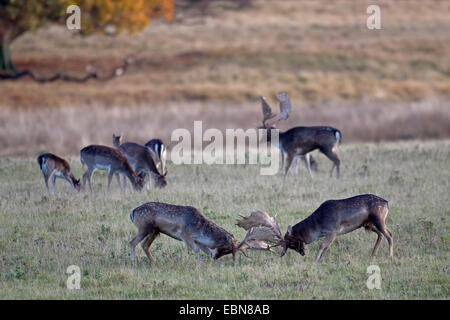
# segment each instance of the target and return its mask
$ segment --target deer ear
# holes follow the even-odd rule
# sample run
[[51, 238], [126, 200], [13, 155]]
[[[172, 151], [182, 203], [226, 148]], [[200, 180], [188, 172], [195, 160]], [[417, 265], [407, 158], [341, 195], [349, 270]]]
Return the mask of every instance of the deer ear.
[[287, 231], [288, 235], [291, 235], [292, 231], [292, 227], [290, 226], [289, 225]]

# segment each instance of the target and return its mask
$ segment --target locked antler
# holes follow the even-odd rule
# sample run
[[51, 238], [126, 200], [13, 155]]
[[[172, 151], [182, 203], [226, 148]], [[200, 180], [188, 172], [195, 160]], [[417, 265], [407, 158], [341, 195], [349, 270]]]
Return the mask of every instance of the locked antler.
[[[270, 217], [267, 213], [260, 211], [255, 211], [248, 217], [243, 217], [235, 224], [243, 228], [248, 231], [243, 241], [238, 245], [238, 249], [245, 255], [245, 250], [249, 249], [254, 250], [266, 250], [271, 251], [271, 247], [277, 246], [281, 244], [283, 240], [280, 229], [275, 217]], [[271, 246], [265, 242], [275, 243]]]

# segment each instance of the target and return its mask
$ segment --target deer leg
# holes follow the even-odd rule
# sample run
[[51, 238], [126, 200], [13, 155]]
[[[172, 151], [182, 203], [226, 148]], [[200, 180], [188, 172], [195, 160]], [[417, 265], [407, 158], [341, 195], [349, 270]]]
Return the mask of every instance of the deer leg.
[[[93, 170], [92, 171], [89, 167], [88, 170], [86, 172], [83, 176], [83, 180], [84, 182], [85, 177], [88, 182], [90, 191], [92, 193], [93, 189], [92, 191], [92, 180], [91, 182], [92, 178]], [[83, 185], [83, 190], [84, 188], [84, 183]]]
[[131, 256], [132, 264], [135, 265], [136, 263], [135, 251], [135, 247], [147, 236], [148, 232], [147, 230], [143, 231], [140, 230], [139, 232], [129, 243], [131, 251]]
[[213, 256], [210, 250], [208, 250], [210, 249], [206, 247], [201, 244], [197, 243], [196, 244], [203, 252], [212, 257], [213, 257]]
[[123, 188], [124, 192], [126, 192], [127, 184], [127, 180], [125, 179], [127, 179], [125, 175], [123, 175]]
[[293, 161], [293, 165], [291, 171], [292, 174], [295, 175], [297, 174], [298, 170], [298, 156], [295, 156]]
[[82, 188], [84, 193], [85, 189], [86, 182], [87, 180], [89, 184], [90, 192], [92, 192], [91, 181], [91, 177], [92, 173], [89, 168], [88, 168], [84, 174], [83, 173], [82, 180]]
[[373, 220], [373, 223], [378, 230], [385, 236], [389, 245], [389, 256], [392, 257], [393, 257], [393, 238], [392, 234], [388, 229], [386, 226], [385, 222], [381, 219], [377, 218]]
[[378, 235], [377, 240], [371, 255], [371, 257], [375, 257], [376, 254], [378, 250], [380, 243], [381, 245], [382, 237], [383, 237], [382, 233], [375, 228], [370, 229]]
[[48, 184], [49, 176], [45, 174], [43, 174], [46, 187], [47, 190], [50, 195], [49, 185]]
[[332, 177], [334, 168], [336, 167], [337, 177], [338, 179], [340, 176], [340, 161], [336, 153], [330, 148], [321, 148], [320, 151], [333, 162], [333, 165], [330, 172], [330, 177]]
[[182, 239], [188, 247], [189, 247], [196, 253], [199, 263], [202, 264], [202, 260], [200, 255], [200, 251], [198, 245], [188, 236], [184, 235], [182, 238]]
[[294, 154], [288, 153], [286, 162], [285, 173], [283, 178], [283, 182], [282, 187], [284, 186], [286, 178], [292, 163], [293, 159], [295, 156]]
[[205, 253], [211, 257], [219, 266], [222, 266], [222, 264], [218, 259], [214, 259], [214, 256], [212, 252], [205, 246], [199, 243], [196, 243], [199, 248]]
[[152, 243], [159, 235], [159, 231], [153, 230], [145, 239], [141, 246], [147, 256], [149, 260], [153, 261], [154, 260], [153, 257], [150, 252], [150, 247]]
[[110, 188], [111, 181], [114, 174], [113, 171], [108, 171], [108, 177], [106, 189], [106, 193], [108, 193]]
[[310, 155], [309, 153], [307, 154], [303, 156], [302, 155], [302, 159], [305, 164], [307, 170], [311, 179], [313, 178], [310, 165]]
[[55, 171], [53, 171], [51, 175], [52, 181], [52, 194], [56, 193], [55, 192], [55, 190], [56, 178]]
[[120, 179], [120, 174], [118, 173], [113, 174], [115, 175], [117, 183], [118, 183], [120, 190], [121, 194], [123, 192], [122, 185]]
[[323, 255], [335, 239], [336, 235], [336, 233], [332, 233], [328, 235], [327, 235], [321, 244], [318, 252], [316, 256], [315, 261], [316, 263], [319, 262]]

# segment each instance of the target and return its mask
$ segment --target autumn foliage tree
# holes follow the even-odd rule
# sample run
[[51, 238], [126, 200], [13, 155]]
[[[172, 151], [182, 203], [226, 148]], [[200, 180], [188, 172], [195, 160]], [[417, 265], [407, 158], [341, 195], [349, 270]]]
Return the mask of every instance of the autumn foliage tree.
[[107, 27], [111, 27], [116, 34], [126, 31], [132, 33], [139, 32], [149, 24], [151, 17], [161, 17], [169, 21], [173, 18], [174, 0], [80, 0], [76, 1], [68, 0], [0, 0], [0, 71], [12, 73], [17, 72], [11, 59], [10, 44], [25, 32], [34, 31], [49, 23], [64, 23], [68, 16], [66, 12], [67, 7], [73, 4], [78, 5], [81, 10], [81, 34], [86, 35], [93, 33], [104, 33]]

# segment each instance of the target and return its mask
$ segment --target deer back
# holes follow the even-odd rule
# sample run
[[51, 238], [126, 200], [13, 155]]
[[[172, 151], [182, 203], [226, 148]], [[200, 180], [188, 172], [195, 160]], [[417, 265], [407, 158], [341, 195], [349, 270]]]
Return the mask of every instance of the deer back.
[[365, 194], [345, 199], [335, 200], [328, 200], [323, 203], [307, 218], [292, 227], [290, 235], [299, 239], [308, 244], [314, 241], [318, 238], [333, 233], [342, 234], [347, 233], [364, 226], [385, 211], [388, 205], [387, 201], [377, 196], [369, 194]]
[[138, 207], [132, 211], [130, 217], [133, 222], [139, 229], [151, 226], [158, 229], [161, 232], [176, 239], [180, 240], [182, 234], [187, 234], [194, 240], [202, 240], [209, 243], [209, 248], [216, 248], [231, 245], [234, 239], [233, 235], [217, 225], [205, 216], [196, 208], [188, 206], [181, 206], [157, 202], [148, 202]]

